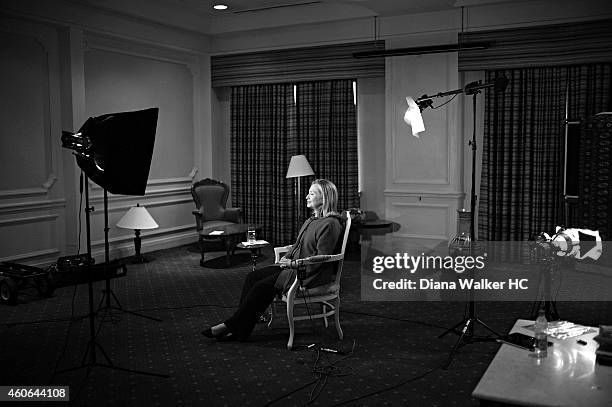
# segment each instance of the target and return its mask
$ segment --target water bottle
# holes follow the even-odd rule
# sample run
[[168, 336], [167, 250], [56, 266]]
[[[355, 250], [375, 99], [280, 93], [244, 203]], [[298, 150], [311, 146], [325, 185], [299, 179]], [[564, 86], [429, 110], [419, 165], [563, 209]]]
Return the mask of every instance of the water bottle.
[[548, 323], [545, 314], [544, 310], [541, 309], [535, 322], [535, 356], [538, 358], [542, 358], [547, 357], [547, 327]]

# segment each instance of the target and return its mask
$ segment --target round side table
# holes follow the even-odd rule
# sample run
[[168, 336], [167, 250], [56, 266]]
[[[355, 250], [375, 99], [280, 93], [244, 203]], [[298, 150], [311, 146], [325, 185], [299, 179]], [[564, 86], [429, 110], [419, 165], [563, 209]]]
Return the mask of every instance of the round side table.
[[246, 245], [241, 242], [239, 243], [235, 246], [241, 249], [246, 249], [250, 250], [251, 254], [252, 264], [252, 271], [254, 272], [256, 268], [256, 267], [259, 249], [269, 246], [269, 243], [256, 244], [250, 245]]

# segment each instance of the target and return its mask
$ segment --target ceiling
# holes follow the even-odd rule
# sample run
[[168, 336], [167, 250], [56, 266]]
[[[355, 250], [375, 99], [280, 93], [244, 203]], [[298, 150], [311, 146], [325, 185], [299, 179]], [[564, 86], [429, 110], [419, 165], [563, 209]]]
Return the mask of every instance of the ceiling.
[[[332, 3], [349, 8], [358, 7], [365, 9], [376, 15], [383, 16], [407, 14], [430, 11], [435, 11], [452, 8], [456, 0], [220, 0], [216, 1], [204, 0], [154, 0], [178, 7], [182, 6], [208, 14], [217, 16], [228, 14], [257, 13], [262, 13], [281, 8], [292, 8], [311, 7], [324, 8]], [[212, 5], [220, 3], [230, 6], [224, 11], [213, 10]]]
[[[207, 34], [221, 34], [225, 32], [232, 32], [299, 24], [323, 22], [379, 16], [383, 17], [454, 9], [457, 3], [490, 3], [510, 0], [220, 0], [216, 1], [212, 0], [66, 0], [83, 6], [157, 22]], [[211, 7], [218, 2], [229, 6], [228, 10], [218, 11]]]

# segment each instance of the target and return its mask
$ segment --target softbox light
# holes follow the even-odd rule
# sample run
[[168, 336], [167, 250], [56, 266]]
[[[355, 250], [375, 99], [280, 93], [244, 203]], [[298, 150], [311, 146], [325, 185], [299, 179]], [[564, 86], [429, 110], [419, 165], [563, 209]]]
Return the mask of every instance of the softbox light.
[[75, 134], [64, 132], [62, 136], [63, 147], [75, 150], [78, 165], [92, 181], [113, 194], [134, 195], [144, 195], [148, 178], [154, 145], [159, 108], [150, 108], [143, 110], [130, 112], [114, 113], [89, 118]]

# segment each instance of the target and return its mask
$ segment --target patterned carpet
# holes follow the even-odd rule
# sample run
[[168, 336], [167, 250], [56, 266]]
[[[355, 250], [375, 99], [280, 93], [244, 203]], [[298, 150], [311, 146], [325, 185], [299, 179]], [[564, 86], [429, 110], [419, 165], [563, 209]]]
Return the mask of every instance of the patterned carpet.
[[[87, 285], [60, 288], [50, 300], [25, 293], [17, 306], [0, 306], [0, 350], [2, 361], [0, 385], [69, 385], [74, 405], [163, 406], [186, 405], [217, 406], [356, 405], [439, 406], [463, 406], [478, 405], [470, 395], [498, 348], [496, 343], [473, 344], [462, 348], [447, 371], [440, 368], [456, 339], [453, 334], [437, 340], [442, 331], [462, 319], [465, 310], [462, 303], [424, 302], [360, 302], [359, 254], [347, 259], [343, 276], [341, 320], [346, 339], [338, 342], [332, 322], [326, 330], [321, 321], [297, 323], [296, 345], [320, 342], [325, 346], [349, 352], [354, 345], [351, 355], [336, 355], [301, 349], [291, 352], [286, 350], [288, 330], [283, 313], [270, 330], [263, 324], [258, 325], [250, 340], [244, 343], [218, 343], [199, 334], [203, 328], [226, 318], [235, 307], [243, 279], [250, 269], [250, 258], [247, 252], [235, 252], [231, 268], [226, 268], [221, 252], [208, 253], [206, 267], [200, 267], [197, 246], [189, 245], [152, 253], [153, 261], [147, 264], [130, 266], [126, 277], [112, 281], [113, 290], [124, 308], [164, 320], [158, 322], [125, 313], [102, 314], [96, 321], [97, 339], [115, 365], [126, 368], [168, 374], [170, 378], [160, 378], [95, 367], [87, 377], [84, 369], [53, 376], [53, 371], [80, 365], [89, 336], [88, 319], [79, 319], [69, 324], [74, 294], [74, 317], [82, 316], [88, 309]], [[532, 303], [478, 303], [478, 316], [499, 332], [507, 332], [517, 318], [528, 318]], [[588, 324], [612, 323], [609, 303], [558, 303], [562, 318]], [[260, 264], [271, 264], [274, 254], [269, 250], [263, 252]], [[95, 283], [95, 305], [99, 300], [103, 284]], [[315, 360], [319, 374], [312, 373]], [[103, 361], [103, 355], [97, 351], [98, 360]]]

